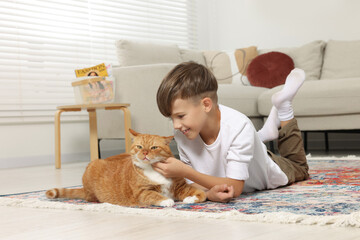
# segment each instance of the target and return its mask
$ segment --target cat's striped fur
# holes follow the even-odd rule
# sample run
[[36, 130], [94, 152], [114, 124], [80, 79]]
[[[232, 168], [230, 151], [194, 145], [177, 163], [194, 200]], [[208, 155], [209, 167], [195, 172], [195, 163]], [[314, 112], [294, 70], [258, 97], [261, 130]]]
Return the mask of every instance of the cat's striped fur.
[[169, 144], [173, 137], [163, 137], [155, 135], [143, 134], [130, 130], [133, 136], [133, 145], [132, 143], [130, 154], [122, 154], [103, 159], [98, 159], [89, 163], [83, 176], [83, 188], [77, 189], [56, 188], [48, 190], [45, 195], [49, 198], [78, 198], [93, 202], [104, 202], [126, 206], [146, 206], [151, 205], [166, 206], [170, 206], [174, 205], [174, 200], [179, 200], [187, 203], [202, 202], [206, 200], [206, 196], [205, 192], [192, 186], [187, 184], [183, 178], [166, 178], [152, 168], [151, 164], [156, 162], [161, 161], [173, 156], [170, 149]]

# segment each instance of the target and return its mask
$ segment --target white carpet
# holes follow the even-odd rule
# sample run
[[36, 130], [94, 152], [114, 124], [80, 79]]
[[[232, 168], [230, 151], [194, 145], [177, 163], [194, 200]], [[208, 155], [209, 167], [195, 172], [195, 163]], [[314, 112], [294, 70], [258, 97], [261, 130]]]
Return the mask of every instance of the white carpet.
[[[185, 211], [177, 210], [172, 208], [158, 209], [143, 209], [123, 207], [106, 203], [85, 205], [80, 205], [58, 202], [42, 201], [35, 199], [19, 199], [2, 197], [0, 200], [0, 206], [37, 208], [46, 209], [82, 210], [84, 211], [101, 212], [105, 212], [117, 214], [143, 215], [150, 216], [163, 216], [189, 218], [201, 218], [224, 219], [236, 221], [258, 222], [269, 223], [286, 223], [310, 225], [330, 225], [340, 227], [353, 227], [360, 228], [360, 211], [346, 215], [330, 216], [322, 216], [300, 215], [291, 213], [283, 212], [256, 214], [245, 214], [234, 210], [226, 212], [214, 213]], [[342, 158], [336, 157], [313, 157], [309, 154], [307, 159], [318, 160], [327, 160], [331, 159], [342, 160], [355, 160], [360, 159], [360, 157], [350, 156]]]
[[148, 216], [164, 216], [190, 218], [202, 218], [223, 219], [239, 221], [273, 223], [292, 223], [308, 225], [331, 225], [339, 227], [360, 227], [360, 212], [356, 212], [348, 215], [330, 216], [316, 216], [300, 215], [284, 212], [257, 214], [252, 215], [240, 213], [234, 210], [233, 211], [218, 213], [207, 213], [201, 212], [181, 211], [171, 208], [159, 209], [142, 209], [123, 207], [106, 203], [87, 205], [79, 205], [57, 202], [46, 202], [38, 200], [28, 199], [20, 199], [0, 198], [0, 206], [19, 207], [25, 207], [47, 209], [79, 210], [97, 212], [105, 212], [117, 214], [143, 215]]
[[360, 156], [352, 155], [345, 156], [341, 157], [335, 156], [312, 156], [312, 154], [310, 153], [306, 155], [307, 160], [360, 160]]

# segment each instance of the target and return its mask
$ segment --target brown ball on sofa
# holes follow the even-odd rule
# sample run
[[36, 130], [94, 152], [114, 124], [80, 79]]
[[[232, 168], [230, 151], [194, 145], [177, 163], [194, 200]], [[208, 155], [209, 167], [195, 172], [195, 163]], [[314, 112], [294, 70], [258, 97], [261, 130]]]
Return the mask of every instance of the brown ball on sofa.
[[283, 53], [279, 52], [270, 52], [258, 56], [252, 60], [248, 67], [247, 71], [247, 75], [248, 79], [252, 86], [263, 87], [268, 88], [272, 88], [285, 83], [286, 78], [289, 73], [294, 69], [294, 63], [292, 59], [287, 55]]

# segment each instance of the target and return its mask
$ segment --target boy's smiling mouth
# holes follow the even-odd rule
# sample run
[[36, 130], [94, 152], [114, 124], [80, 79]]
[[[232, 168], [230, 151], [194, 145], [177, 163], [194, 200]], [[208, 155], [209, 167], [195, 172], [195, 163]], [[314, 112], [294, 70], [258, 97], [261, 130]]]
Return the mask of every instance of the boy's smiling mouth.
[[182, 134], [187, 134], [189, 132], [190, 128], [186, 129], [180, 132], [184, 133]]

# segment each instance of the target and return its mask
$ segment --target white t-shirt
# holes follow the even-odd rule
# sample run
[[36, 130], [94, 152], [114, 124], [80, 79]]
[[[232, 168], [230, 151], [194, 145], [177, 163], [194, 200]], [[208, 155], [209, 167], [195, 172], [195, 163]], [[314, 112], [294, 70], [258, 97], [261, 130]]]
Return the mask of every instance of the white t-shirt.
[[[276, 163], [268, 156], [266, 147], [260, 139], [250, 119], [243, 114], [231, 108], [219, 104], [221, 116], [220, 130], [216, 140], [210, 145], [205, 144], [199, 134], [196, 139], [192, 140], [187, 139], [185, 135], [179, 131], [175, 131], [175, 137], [178, 147], [181, 161], [193, 167], [197, 171], [209, 175], [219, 177], [223, 177], [240, 180], [245, 180], [243, 192], [251, 192], [257, 190], [272, 189], [288, 184], [288, 178]], [[188, 183], [193, 182], [187, 179]]]

